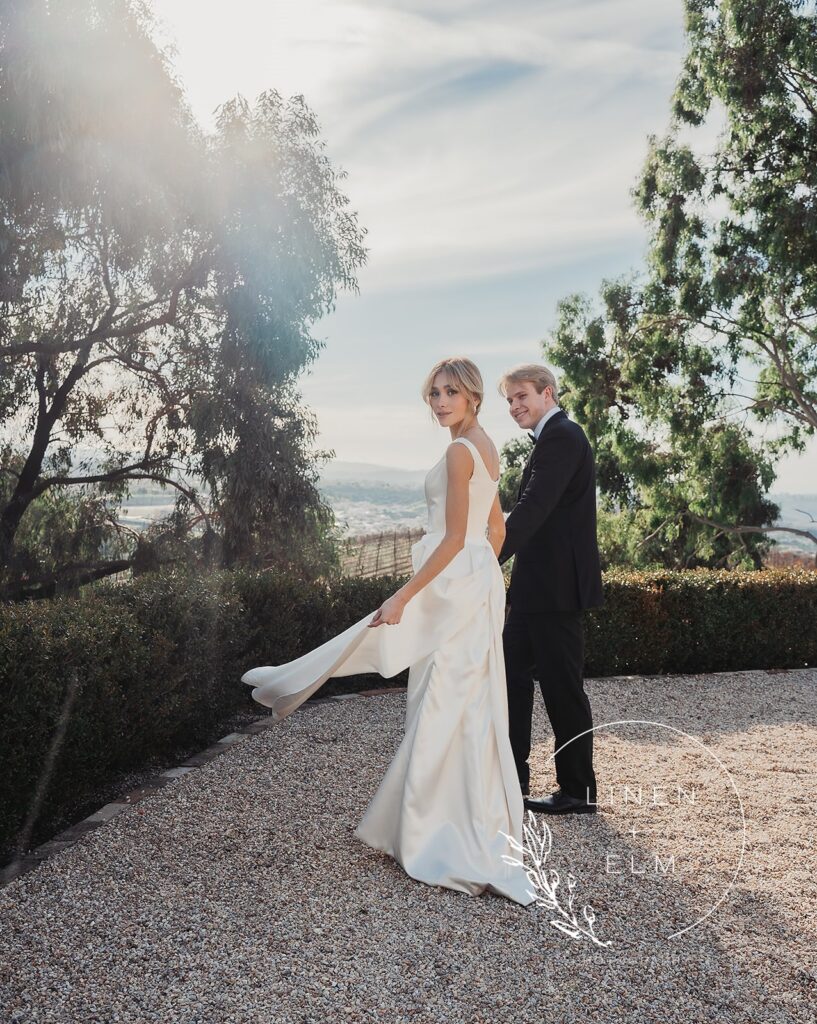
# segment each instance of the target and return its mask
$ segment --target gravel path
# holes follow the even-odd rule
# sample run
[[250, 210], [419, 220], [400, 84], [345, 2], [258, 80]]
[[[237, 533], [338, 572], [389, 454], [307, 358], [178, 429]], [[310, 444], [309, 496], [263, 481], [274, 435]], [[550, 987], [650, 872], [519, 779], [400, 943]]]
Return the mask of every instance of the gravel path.
[[[209, 1024], [348, 1021], [567, 1022], [814, 1022], [817, 1002], [817, 897], [813, 794], [817, 780], [817, 670], [589, 680], [601, 815], [548, 819], [553, 842], [549, 865], [577, 877], [577, 899], [596, 908], [595, 933], [606, 947], [565, 935], [550, 925], [555, 913], [538, 904], [526, 908], [490, 894], [478, 898], [412, 881], [393, 860], [358, 843], [351, 835], [402, 737], [405, 693], [309, 703], [281, 724], [243, 740], [0, 889], [0, 1020], [17, 1022]], [[532, 766], [534, 793], [552, 790], [551, 733], [537, 695]], [[674, 855], [673, 872], [648, 869], [660, 847], [663, 865]], [[606, 726], [620, 719], [649, 719], [657, 725]]]

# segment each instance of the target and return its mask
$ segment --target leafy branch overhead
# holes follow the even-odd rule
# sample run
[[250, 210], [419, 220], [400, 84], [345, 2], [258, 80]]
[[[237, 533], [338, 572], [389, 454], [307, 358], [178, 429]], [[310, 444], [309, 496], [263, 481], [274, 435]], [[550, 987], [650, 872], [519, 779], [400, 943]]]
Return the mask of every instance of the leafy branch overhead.
[[636, 564], [701, 565], [758, 565], [778, 510], [767, 496], [781, 455], [802, 450], [817, 430], [817, 18], [814, 4], [795, 0], [686, 0], [687, 53], [674, 95], [670, 128], [663, 138], [651, 137], [644, 167], [632, 194], [650, 232], [646, 271], [602, 283], [599, 306], [576, 294], [560, 303], [558, 325], [546, 346], [546, 355], [562, 368], [569, 407], [590, 432], [598, 453], [599, 481], [609, 514], [623, 511], [628, 525], [607, 540], [622, 547]]
[[[0, 406], [4, 432], [0, 458], [0, 568], [4, 596], [44, 596], [120, 569], [174, 561], [299, 563], [307, 572], [311, 550], [322, 566], [331, 555], [332, 515], [316, 490], [315, 421], [301, 403], [296, 380], [322, 348], [312, 325], [334, 305], [338, 288], [356, 289], [356, 270], [365, 262], [364, 233], [340, 188], [343, 176], [325, 157], [316, 120], [300, 96], [287, 100], [271, 90], [251, 104], [239, 96], [220, 107], [215, 132], [206, 135], [194, 122], [166, 56], [155, 47], [145, 6], [130, 0], [15, 3], [0, 11]], [[137, 479], [165, 483], [177, 496], [175, 513], [162, 527], [136, 536], [116, 521], [116, 506]], [[100, 456], [77, 461], [77, 450], [92, 447]]]

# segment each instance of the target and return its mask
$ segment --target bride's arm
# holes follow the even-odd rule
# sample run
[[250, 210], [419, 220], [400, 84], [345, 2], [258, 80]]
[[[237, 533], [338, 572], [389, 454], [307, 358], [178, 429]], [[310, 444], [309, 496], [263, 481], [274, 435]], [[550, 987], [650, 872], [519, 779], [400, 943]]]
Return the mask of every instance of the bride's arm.
[[504, 542], [506, 534], [505, 520], [502, 511], [498, 493], [494, 499], [488, 518], [488, 539], [495, 554], [498, 557]]
[[464, 547], [467, 527], [469, 503], [469, 481], [474, 468], [473, 456], [465, 445], [452, 442], [446, 453], [447, 480], [446, 503], [446, 530], [443, 538], [418, 571], [412, 578], [383, 604], [371, 621], [370, 626], [398, 623], [407, 602], [440, 573]]

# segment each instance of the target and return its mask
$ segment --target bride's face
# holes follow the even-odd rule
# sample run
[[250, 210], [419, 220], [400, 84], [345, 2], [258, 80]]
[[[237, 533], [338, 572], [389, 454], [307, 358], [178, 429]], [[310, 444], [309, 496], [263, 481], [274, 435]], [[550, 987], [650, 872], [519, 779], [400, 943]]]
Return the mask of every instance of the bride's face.
[[429, 395], [429, 402], [440, 426], [454, 427], [468, 415], [471, 404], [468, 396], [449, 376], [444, 370], [435, 376]]

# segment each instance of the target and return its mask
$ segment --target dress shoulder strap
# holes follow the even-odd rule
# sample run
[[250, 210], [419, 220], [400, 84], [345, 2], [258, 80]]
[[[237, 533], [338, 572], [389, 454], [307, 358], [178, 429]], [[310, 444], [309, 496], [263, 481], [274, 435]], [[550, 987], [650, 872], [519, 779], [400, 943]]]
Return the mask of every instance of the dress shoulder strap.
[[484, 463], [478, 449], [476, 447], [470, 440], [464, 437], [458, 437], [453, 439], [452, 443], [460, 442], [467, 446], [471, 452], [475, 465], [475, 469], [480, 464], [484, 464]]
[[495, 480], [491, 477], [490, 472], [484, 458], [475, 444], [467, 438], [463, 437], [456, 437], [452, 443], [461, 442], [465, 444], [471, 451], [475, 464], [475, 468], [479, 467], [484, 471], [484, 475], [494, 483], [498, 483], [498, 480]]
[[475, 457], [479, 454], [478, 450], [474, 444], [468, 439], [464, 437], [458, 437], [453, 440], [452, 444], [459, 442], [463, 443], [471, 449], [472, 453]]

